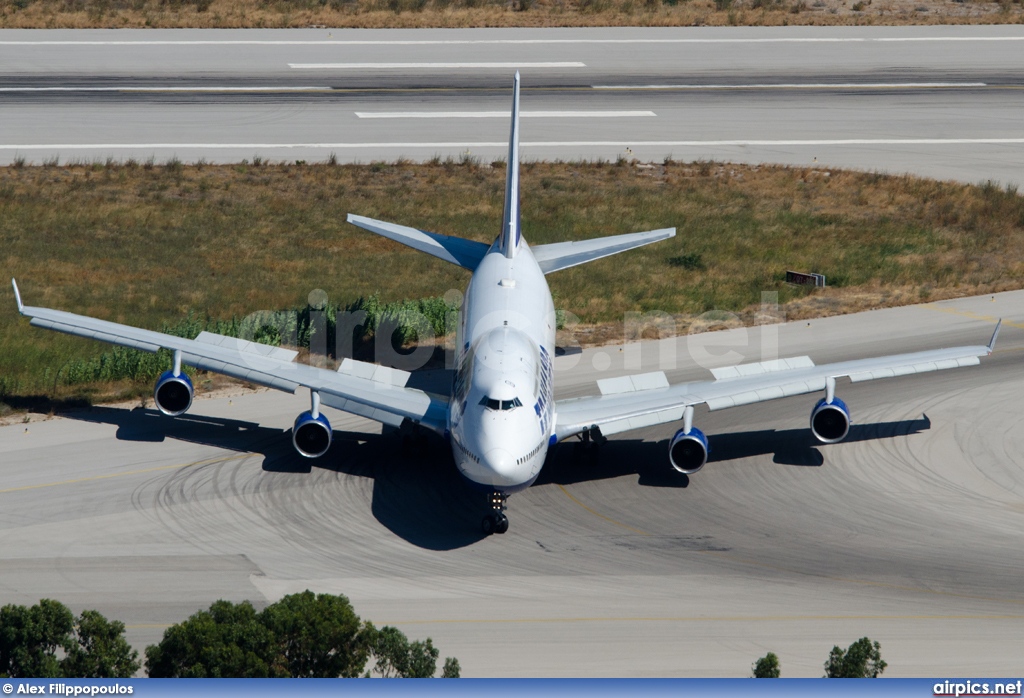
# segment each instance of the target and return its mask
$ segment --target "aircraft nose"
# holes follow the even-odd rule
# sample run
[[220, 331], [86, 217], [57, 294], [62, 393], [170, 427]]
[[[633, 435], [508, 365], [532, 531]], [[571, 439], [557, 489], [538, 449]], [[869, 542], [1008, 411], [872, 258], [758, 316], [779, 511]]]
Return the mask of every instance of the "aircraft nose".
[[484, 459], [487, 466], [494, 474], [495, 485], [511, 485], [520, 484], [520, 478], [517, 472], [517, 463], [511, 454], [506, 450], [499, 448], [495, 448], [488, 451], [484, 454]]

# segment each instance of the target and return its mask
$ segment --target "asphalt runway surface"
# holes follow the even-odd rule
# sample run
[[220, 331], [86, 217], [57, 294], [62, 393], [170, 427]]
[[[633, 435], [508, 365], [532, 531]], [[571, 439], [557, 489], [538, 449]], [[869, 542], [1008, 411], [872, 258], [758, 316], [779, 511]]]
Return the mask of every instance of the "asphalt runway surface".
[[537, 485], [510, 498], [510, 533], [485, 538], [478, 532], [485, 499], [461, 483], [443, 442], [431, 439], [417, 456], [403, 455], [398, 438], [370, 422], [329, 410], [337, 440], [326, 457], [309, 462], [293, 452], [287, 429], [308, 398], [267, 392], [197, 400], [188, 416], [165, 418], [146, 408], [100, 407], [62, 417], [0, 427], [0, 603], [34, 603], [45, 596], [123, 620], [136, 647], [157, 641], [166, 626], [221, 598], [265, 604], [302, 589], [347, 594], [362, 617], [398, 626], [414, 638], [432, 637], [444, 656], [457, 656], [468, 676], [743, 676], [767, 650], [779, 654], [784, 676], [819, 676], [830, 648], [867, 636], [881, 643], [888, 676], [1017, 676], [1024, 672], [1019, 639], [1024, 616], [1024, 429], [1019, 397], [1024, 387], [1024, 291], [659, 341], [571, 352], [555, 360], [557, 395], [563, 397], [596, 392], [595, 378], [664, 368], [674, 381], [706, 379], [711, 366], [807, 354], [819, 362], [987, 341], [997, 317], [1005, 318], [996, 352], [976, 367], [853, 385], [841, 382], [837, 393], [850, 405], [855, 423], [847, 442], [824, 447], [813, 442], [806, 423], [816, 395], [711, 413], [698, 409], [696, 424], [711, 436], [711, 461], [691, 478], [673, 473], [666, 458], [673, 424], [615, 436], [592, 459], [563, 444], [551, 455]]
[[258, 157], [278, 161], [324, 161], [333, 152], [341, 162], [474, 156], [484, 161], [505, 157], [512, 72], [523, 72], [523, 155], [528, 159], [704, 159], [866, 169], [968, 181], [1024, 182], [1024, 136], [1020, 116], [1024, 102], [1024, 29], [1016, 26], [943, 27], [510, 29], [450, 30], [190, 30], [0, 31], [0, 163], [120, 159], [231, 162]]

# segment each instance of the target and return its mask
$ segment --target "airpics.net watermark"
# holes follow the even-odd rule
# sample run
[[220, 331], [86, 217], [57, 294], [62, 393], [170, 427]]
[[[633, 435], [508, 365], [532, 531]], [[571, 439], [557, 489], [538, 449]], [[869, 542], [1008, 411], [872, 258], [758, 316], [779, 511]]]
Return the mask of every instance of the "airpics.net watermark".
[[[741, 314], [715, 310], [693, 315], [672, 314], [655, 310], [625, 313], [619, 330], [605, 333], [615, 344], [594, 347], [584, 355], [581, 344], [592, 341], [590, 331], [573, 312], [560, 310], [539, 319], [557, 331], [557, 346], [561, 359], [554, 364], [555, 372], [572, 370], [579, 366], [597, 373], [620, 369], [627, 371], [650, 370], [668, 371], [687, 366], [710, 368], [779, 358], [778, 326], [786, 320], [778, 302], [778, 292], [762, 292], [760, 306], [752, 313]], [[354, 357], [405, 371], [415, 371], [437, 363], [439, 351], [443, 353], [443, 367], [453, 369], [461, 353], [456, 342], [469, 331], [464, 327], [463, 294], [454, 288], [443, 295], [447, 308], [442, 317], [432, 317], [409, 306], [373, 317], [366, 309], [330, 309], [327, 293], [319, 288], [309, 294], [307, 311], [256, 311], [239, 322], [239, 338], [246, 341], [279, 343], [283, 347], [309, 346], [301, 362], [322, 367]], [[538, 322], [538, 317], [504, 310], [471, 316], [475, 328], [527, 327]], [[371, 357], [357, 351], [370, 328], [373, 336]], [[477, 352], [477, 361], [500, 361], [499, 352]], [[261, 362], [256, 354], [251, 357], [252, 368], [259, 369]], [[402, 341], [412, 335], [415, 341]]]
[[933, 696], [951, 696], [955, 698], [978, 696], [1021, 696], [1023, 680], [999, 682], [982, 682], [970, 680], [947, 680], [933, 685]]

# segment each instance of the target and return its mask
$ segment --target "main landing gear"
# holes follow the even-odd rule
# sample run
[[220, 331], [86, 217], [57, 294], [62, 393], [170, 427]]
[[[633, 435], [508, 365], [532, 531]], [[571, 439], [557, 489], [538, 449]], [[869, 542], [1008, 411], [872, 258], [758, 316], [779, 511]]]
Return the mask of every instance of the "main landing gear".
[[595, 425], [577, 434], [579, 440], [574, 445], [573, 453], [575, 461], [579, 463], [587, 462], [591, 465], [596, 465], [599, 460], [599, 447], [606, 443], [608, 439], [601, 432], [600, 428]]
[[508, 494], [496, 491], [490, 495], [490, 502], [492, 509], [484, 518], [482, 522], [482, 529], [485, 534], [490, 535], [495, 533], [502, 534], [507, 532], [509, 525], [508, 518], [504, 513], [508, 496]]

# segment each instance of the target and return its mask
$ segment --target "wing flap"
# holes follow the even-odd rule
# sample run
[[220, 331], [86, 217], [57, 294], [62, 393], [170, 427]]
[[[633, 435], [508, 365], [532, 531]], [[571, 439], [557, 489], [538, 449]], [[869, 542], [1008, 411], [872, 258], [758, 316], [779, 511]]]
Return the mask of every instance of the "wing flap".
[[404, 387], [411, 375], [409, 372], [394, 368], [345, 358], [338, 369], [338, 373], [366, 379], [390, 386]]
[[294, 361], [298, 355], [297, 351], [254, 342], [204, 331], [196, 337], [195, 341], [231, 349], [243, 352], [247, 352], [286, 362]]
[[704, 400], [710, 411], [714, 411], [749, 404], [825, 390], [826, 380], [825, 376], [797, 382], [793, 382], [779, 385], [767, 385], [758, 389], [738, 392], [725, 391], [718, 397], [711, 396]]
[[348, 399], [342, 396], [326, 393], [321, 396], [322, 404], [337, 409], [370, 419], [395, 427], [399, 427], [404, 418], [400, 416]]
[[644, 374], [633, 375], [597, 380], [598, 387], [602, 395], [609, 395], [670, 387], [665, 372], [660, 371]]
[[784, 359], [780, 359], [762, 362], [744, 364], [727, 367], [710, 369], [716, 380], [728, 380], [748, 376], [793, 369], [814, 367], [814, 363], [809, 356], [803, 356]]
[[[32, 317], [29, 325], [89, 339], [98, 339], [116, 345], [154, 353], [161, 349], [160, 345], [132, 336], [117, 336], [97, 331], [88, 327], [80, 327], [53, 319], [37, 317]], [[33, 310], [33, 308], [23, 308], [23, 312]]]
[[682, 420], [684, 407], [677, 407], [670, 409], [639, 416], [605, 422], [599, 425], [602, 434], [606, 436], [674, 421]]
[[980, 359], [976, 356], [950, 359], [924, 363], [907, 365], [890, 369], [878, 369], [849, 375], [851, 382], [860, 382], [884, 378], [956, 368], [976, 365], [980, 364]]

